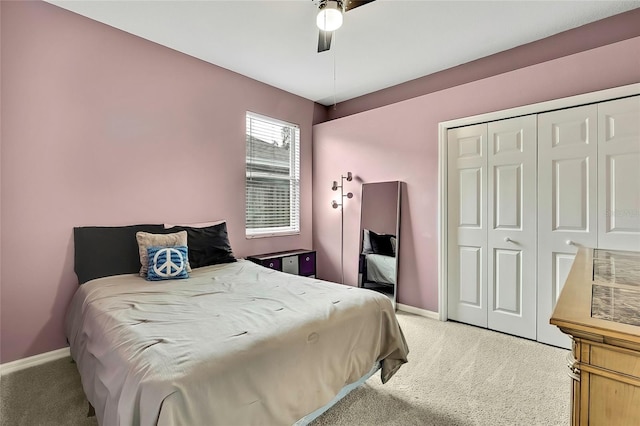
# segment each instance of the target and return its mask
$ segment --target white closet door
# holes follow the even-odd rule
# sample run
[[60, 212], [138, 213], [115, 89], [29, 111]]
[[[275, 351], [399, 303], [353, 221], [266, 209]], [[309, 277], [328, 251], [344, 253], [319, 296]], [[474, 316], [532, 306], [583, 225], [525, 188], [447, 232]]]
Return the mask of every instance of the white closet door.
[[598, 199], [598, 247], [616, 250], [640, 250], [640, 96], [636, 96], [602, 103], [598, 105]]
[[487, 250], [488, 260], [488, 328], [536, 340], [536, 169], [536, 115], [526, 116], [488, 123], [488, 246]]
[[579, 246], [597, 247], [596, 215], [597, 161], [597, 105], [590, 105], [545, 113], [538, 115], [538, 298], [537, 341], [569, 349], [570, 338], [548, 323]]
[[486, 282], [487, 278], [486, 261], [487, 236], [486, 221], [486, 173], [487, 167], [486, 148], [486, 124], [482, 124], [449, 130], [448, 135], [448, 258], [448, 317], [453, 320], [483, 327], [487, 327], [487, 291]]

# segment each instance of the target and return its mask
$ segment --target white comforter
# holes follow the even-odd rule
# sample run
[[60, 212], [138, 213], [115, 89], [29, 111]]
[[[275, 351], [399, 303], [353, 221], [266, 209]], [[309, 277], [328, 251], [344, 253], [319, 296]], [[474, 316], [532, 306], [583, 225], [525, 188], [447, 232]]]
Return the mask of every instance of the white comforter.
[[247, 261], [195, 269], [189, 279], [151, 283], [135, 275], [124, 275], [94, 280], [80, 286], [72, 301], [67, 317], [66, 332], [71, 345], [71, 353], [78, 366], [87, 398], [94, 406], [101, 425], [288, 425], [325, 404], [345, 385], [356, 381], [367, 372], [376, 361], [382, 360], [382, 381], [388, 380], [406, 360], [408, 349], [388, 298], [375, 292], [272, 271]]

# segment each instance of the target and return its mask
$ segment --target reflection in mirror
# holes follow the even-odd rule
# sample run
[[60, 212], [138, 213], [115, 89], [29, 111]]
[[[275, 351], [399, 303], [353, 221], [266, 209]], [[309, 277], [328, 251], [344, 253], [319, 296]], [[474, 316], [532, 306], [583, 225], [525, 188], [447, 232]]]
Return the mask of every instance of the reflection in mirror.
[[360, 227], [359, 286], [380, 292], [390, 297], [395, 309], [397, 290], [397, 273], [399, 262], [399, 246], [401, 182], [397, 181], [368, 183], [362, 184], [361, 222]]

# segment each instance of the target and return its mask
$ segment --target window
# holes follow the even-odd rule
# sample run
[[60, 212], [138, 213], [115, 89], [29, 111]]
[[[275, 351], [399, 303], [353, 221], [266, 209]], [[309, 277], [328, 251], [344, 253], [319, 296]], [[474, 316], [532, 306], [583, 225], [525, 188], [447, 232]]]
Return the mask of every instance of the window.
[[299, 126], [247, 112], [246, 123], [246, 236], [250, 238], [279, 235], [296, 234], [300, 232], [299, 220], [300, 204], [300, 174], [299, 169], [300, 157]]

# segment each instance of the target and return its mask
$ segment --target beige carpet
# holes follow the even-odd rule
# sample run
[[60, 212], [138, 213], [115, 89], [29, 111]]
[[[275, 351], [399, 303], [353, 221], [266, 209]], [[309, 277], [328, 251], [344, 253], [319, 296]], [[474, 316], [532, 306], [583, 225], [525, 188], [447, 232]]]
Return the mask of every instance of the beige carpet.
[[[444, 323], [400, 312], [398, 317], [410, 348], [409, 362], [386, 385], [381, 385], [379, 375], [375, 375], [314, 422], [312, 426], [345, 425], [492, 425], [569, 425], [569, 381], [564, 360], [567, 351], [534, 342], [465, 325], [450, 322]], [[97, 425], [95, 418], [86, 418], [87, 404], [83, 394], [75, 365], [67, 358], [3, 376], [0, 382], [0, 422], [1, 426], [26, 425]]]
[[441, 322], [403, 313], [397, 313], [410, 349], [409, 360], [387, 384], [382, 385], [378, 376], [372, 377], [361, 387], [355, 390], [315, 422], [313, 426], [338, 425], [489, 425], [493, 426], [504, 425], [569, 425], [570, 380], [567, 375], [566, 350], [507, 335], [453, 322]]

